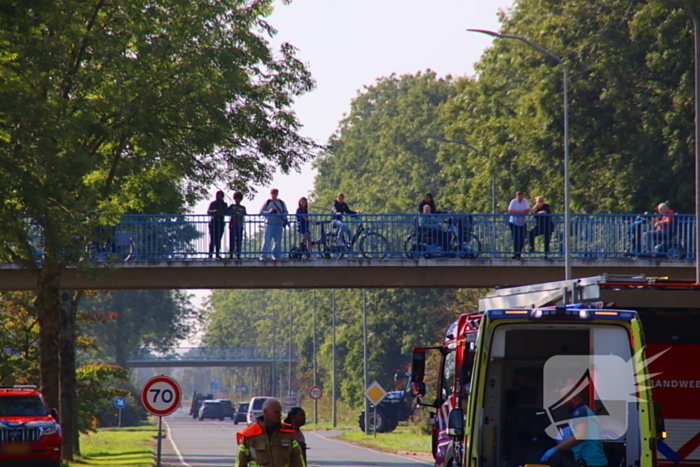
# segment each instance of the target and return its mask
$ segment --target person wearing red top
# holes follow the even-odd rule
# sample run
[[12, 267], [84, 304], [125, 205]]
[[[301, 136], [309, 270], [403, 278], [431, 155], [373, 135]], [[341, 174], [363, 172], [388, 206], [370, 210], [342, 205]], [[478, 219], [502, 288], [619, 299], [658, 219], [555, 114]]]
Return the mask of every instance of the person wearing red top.
[[667, 204], [662, 203], [657, 206], [658, 213], [662, 215], [660, 220], [654, 220], [654, 231], [647, 232], [643, 235], [644, 247], [644, 251], [649, 252], [653, 252], [656, 245], [670, 240], [673, 235], [674, 219], [675, 212], [669, 208]]

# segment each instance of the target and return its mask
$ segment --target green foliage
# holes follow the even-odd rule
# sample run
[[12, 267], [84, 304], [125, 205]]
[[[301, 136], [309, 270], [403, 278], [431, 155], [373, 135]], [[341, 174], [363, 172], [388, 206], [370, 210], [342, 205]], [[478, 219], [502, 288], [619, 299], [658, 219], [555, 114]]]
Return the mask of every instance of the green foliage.
[[430, 70], [415, 75], [391, 76], [378, 79], [375, 85], [366, 87], [351, 103], [351, 110], [329, 141], [329, 150], [314, 163], [318, 173], [315, 182], [313, 204], [330, 209], [338, 192], [344, 192], [351, 208], [373, 213], [415, 212], [425, 193], [430, 192], [437, 196], [444, 184], [436, 158], [438, 149], [421, 135], [442, 135], [442, 127], [439, 121], [440, 111], [446, 100], [455, 94], [451, 77], [439, 78]]
[[116, 291], [112, 293], [100, 293], [82, 299], [80, 311], [85, 323], [80, 326], [81, 334], [94, 344], [95, 351], [91, 352], [86, 351], [81, 354], [82, 361], [109, 361], [115, 358], [117, 364], [126, 367], [127, 358], [136, 355], [141, 347], [151, 347], [166, 349], [175, 345], [180, 340], [187, 338], [193, 331], [196, 322], [200, 317], [200, 312], [192, 306], [187, 295], [179, 291], [150, 290], [140, 291]]
[[39, 378], [38, 325], [36, 317], [36, 311], [33, 306], [33, 294], [28, 292], [1, 292], [0, 297], [0, 348], [5, 349], [0, 355], [0, 385], [29, 384], [40, 386]]
[[93, 429], [94, 421], [100, 419], [100, 408], [113, 401], [114, 397], [123, 397], [128, 395], [129, 391], [115, 385], [115, 381], [123, 382], [128, 381], [128, 371], [121, 367], [108, 364], [93, 364], [83, 366], [77, 369], [76, 376], [78, 383], [77, 395], [78, 407], [78, 429], [83, 433]]
[[[107, 381], [110, 385], [122, 393], [127, 392], [120, 395], [127, 398], [127, 406], [121, 410], [121, 427], [128, 427], [140, 426], [148, 420], [149, 414], [141, 404], [140, 395], [140, 388], [129, 381]], [[98, 427], [119, 427], [119, 410], [114, 407], [114, 399], [111, 399], [102, 401], [97, 410]]]
[[[332, 291], [255, 291], [222, 290], [212, 293], [211, 308], [203, 343], [210, 346], [272, 346], [285, 347], [289, 345], [289, 317], [292, 312], [292, 343], [298, 350], [298, 360], [294, 370], [296, 387], [309, 388], [313, 381], [313, 344], [314, 299], [316, 314], [316, 353], [318, 380], [328, 394], [331, 390], [332, 348]], [[370, 380], [377, 379], [387, 390], [402, 389], [395, 386], [394, 374], [409, 370], [413, 347], [439, 343], [447, 327], [462, 310], [449, 290], [367, 290], [368, 359]], [[362, 297], [360, 290], [337, 290], [336, 295], [336, 353], [339, 397], [349, 406], [359, 408], [364, 390], [363, 365]], [[251, 374], [239, 370], [230, 386], [237, 384], [251, 384]], [[278, 368], [283, 374], [283, 388], [286, 388], [286, 361]]]

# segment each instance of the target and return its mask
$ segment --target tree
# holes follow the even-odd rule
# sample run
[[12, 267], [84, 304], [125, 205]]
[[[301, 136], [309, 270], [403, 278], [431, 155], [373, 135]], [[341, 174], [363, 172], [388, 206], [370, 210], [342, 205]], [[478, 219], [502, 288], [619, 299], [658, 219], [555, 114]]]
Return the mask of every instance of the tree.
[[[609, 0], [594, 2], [521, 0], [509, 14], [502, 15], [503, 33], [526, 38], [563, 59], [569, 70], [569, 122], [572, 208], [574, 212], [599, 212], [622, 213], [646, 211], [659, 202], [667, 201], [680, 210], [690, 211], [693, 205], [692, 144], [692, 81], [689, 77], [692, 60], [692, 47], [688, 22], [682, 13], [672, 11], [662, 3]], [[464, 191], [465, 185], [457, 180], [461, 173], [471, 174], [468, 195], [461, 199], [460, 208], [477, 211], [486, 192], [491, 171], [495, 171], [502, 212], [517, 189], [533, 195], [542, 194], [556, 207], [563, 205], [563, 107], [561, 67], [550, 58], [518, 41], [497, 38], [476, 66], [477, 76], [459, 87], [459, 95], [446, 105], [443, 121], [450, 122], [446, 129], [448, 136], [465, 140], [494, 156], [494, 165], [473, 154], [441, 158], [450, 177], [446, 191], [450, 195]]]
[[313, 199], [317, 205], [331, 207], [336, 194], [343, 191], [353, 207], [371, 213], [415, 212], [425, 193], [438, 194], [444, 184], [437, 159], [437, 147], [420, 136], [441, 134], [442, 130], [439, 117], [442, 106], [455, 92], [451, 77], [440, 78], [430, 70], [414, 75], [392, 76], [378, 79], [375, 85], [366, 87], [351, 103], [351, 113], [340, 122], [339, 127], [329, 141], [329, 149], [314, 163], [318, 173], [315, 182]]
[[0, 296], [0, 348], [5, 349], [0, 355], [0, 385], [31, 384], [35, 385], [39, 383], [39, 334], [36, 311], [32, 305], [33, 294], [28, 292], [15, 293], [3, 292]]
[[[42, 388], [51, 405], [59, 403], [59, 329], [61, 277], [66, 267], [75, 264], [97, 230], [116, 224], [123, 213], [138, 213], [171, 200], [194, 202], [211, 182], [222, 180], [232, 187], [243, 188], [249, 183], [266, 183], [277, 166], [286, 173], [313, 155], [314, 143], [298, 135], [299, 123], [289, 107], [295, 97], [314, 86], [309, 74], [288, 43], [274, 53], [266, 40], [276, 32], [264, 19], [271, 13], [273, 0], [209, 0], [187, 3], [164, 0], [126, 0], [74, 2], [38, 1], [30, 3], [8, 2], [0, 10], [0, 90], [0, 194], [4, 201], [0, 207], [0, 234], [3, 258], [18, 262], [35, 273], [37, 280], [36, 305], [40, 327]], [[72, 459], [73, 447], [65, 444], [64, 458]]]
[[179, 291], [144, 290], [142, 291], [116, 291], [112, 293], [101, 293], [82, 300], [80, 310], [81, 317], [89, 318], [89, 322], [80, 325], [80, 334], [91, 341], [97, 351], [85, 356], [89, 362], [102, 362], [115, 358], [116, 365], [129, 369], [127, 358], [136, 356], [141, 347], [154, 347], [160, 349], [166, 349], [175, 345], [178, 341], [186, 338], [191, 334], [195, 321], [201, 317], [199, 311], [193, 308], [187, 296]]

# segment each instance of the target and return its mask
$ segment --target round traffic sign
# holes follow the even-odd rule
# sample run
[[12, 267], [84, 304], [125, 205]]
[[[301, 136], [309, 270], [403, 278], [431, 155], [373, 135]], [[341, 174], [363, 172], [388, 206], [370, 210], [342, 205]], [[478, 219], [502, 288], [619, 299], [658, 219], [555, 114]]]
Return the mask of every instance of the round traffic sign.
[[321, 398], [323, 394], [323, 391], [321, 387], [317, 386], [312, 386], [309, 390], [309, 394], [312, 399], [316, 400]]
[[141, 400], [144, 407], [151, 413], [158, 416], [166, 416], [176, 411], [181, 401], [181, 391], [177, 382], [172, 378], [165, 376], [158, 376], [152, 378], [146, 382], [141, 391]]
[[127, 399], [124, 397], [116, 397], [114, 400], [114, 406], [118, 409], [122, 409], [126, 407], [127, 405]]

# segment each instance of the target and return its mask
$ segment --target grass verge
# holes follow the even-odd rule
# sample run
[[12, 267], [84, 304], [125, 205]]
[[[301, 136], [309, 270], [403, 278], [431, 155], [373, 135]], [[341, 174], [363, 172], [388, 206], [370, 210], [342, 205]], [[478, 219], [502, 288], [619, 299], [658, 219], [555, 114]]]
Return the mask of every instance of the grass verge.
[[387, 452], [396, 453], [402, 451], [431, 453], [431, 435], [417, 434], [413, 433], [406, 428], [399, 428], [390, 433], [377, 433], [376, 438], [372, 435], [368, 435], [358, 430], [348, 431], [338, 436], [338, 438], [354, 443]]
[[145, 426], [141, 427], [117, 428], [108, 428], [98, 429], [97, 432], [85, 435], [81, 434], [80, 441], [81, 456], [74, 461], [63, 464], [73, 467], [91, 466], [110, 467], [126, 466], [139, 467], [152, 467], [154, 463], [155, 448], [157, 440], [158, 428], [153, 426]]

